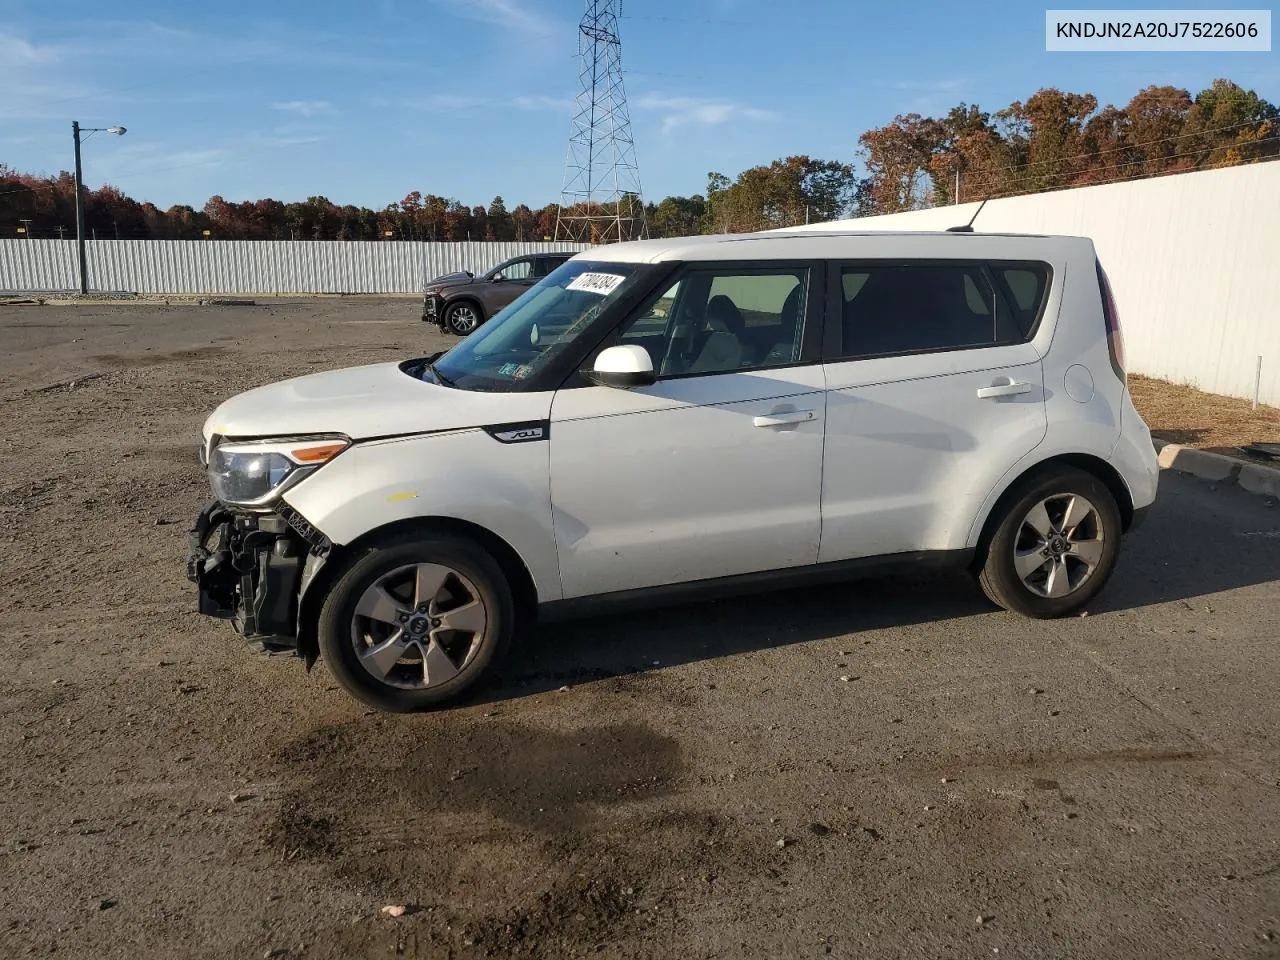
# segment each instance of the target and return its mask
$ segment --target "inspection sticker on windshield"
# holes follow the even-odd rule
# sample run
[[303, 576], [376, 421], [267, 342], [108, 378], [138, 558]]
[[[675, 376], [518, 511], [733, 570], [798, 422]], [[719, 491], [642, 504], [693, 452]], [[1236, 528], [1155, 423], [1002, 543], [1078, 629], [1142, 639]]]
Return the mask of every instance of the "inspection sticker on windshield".
[[606, 296], [625, 280], [624, 276], [606, 273], [587, 272], [578, 276], [566, 286], [566, 290], [579, 290]]

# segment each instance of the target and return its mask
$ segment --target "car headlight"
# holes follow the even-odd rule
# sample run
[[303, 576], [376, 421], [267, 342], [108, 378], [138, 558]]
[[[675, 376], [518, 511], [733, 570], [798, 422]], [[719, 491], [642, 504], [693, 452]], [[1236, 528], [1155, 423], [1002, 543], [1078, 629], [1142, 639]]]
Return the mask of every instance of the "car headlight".
[[229, 505], [247, 507], [264, 507], [270, 505], [287, 489], [344, 451], [351, 444], [348, 439], [337, 436], [279, 441], [223, 442], [214, 447], [209, 456], [207, 471], [215, 498]]

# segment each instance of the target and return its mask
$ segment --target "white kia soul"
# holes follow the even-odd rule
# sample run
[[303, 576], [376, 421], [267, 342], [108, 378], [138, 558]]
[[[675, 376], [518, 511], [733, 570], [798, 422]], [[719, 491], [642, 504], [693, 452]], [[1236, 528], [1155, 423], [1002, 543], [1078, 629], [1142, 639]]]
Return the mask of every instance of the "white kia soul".
[[1156, 497], [1158, 466], [1149, 431], [1130, 401], [1115, 303], [1091, 241], [1083, 238], [968, 234], [801, 233], [699, 237], [626, 243], [584, 251], [546, 277], [480, 330], [442, 355], [311, 375], [253, 390], [222, 403], [205, 424], [202, 451], [215, 497], [193, 527], [188, 574], [198, 586], [201, 612], [233, 620], [241, 634], [327, 665], [348, 692], [383, 710], [413, 710], [451, 699], [488, 674], [520, 629], [536, 620], [619, 602], [694, 597], [821, 577], [834, 579], [895, 568], [970, 568], [993, 603], [1031, 617], [1056, 617], [1079, 610], [1101, 590], [1115, 567], [1121, 534], [1137, 524]]

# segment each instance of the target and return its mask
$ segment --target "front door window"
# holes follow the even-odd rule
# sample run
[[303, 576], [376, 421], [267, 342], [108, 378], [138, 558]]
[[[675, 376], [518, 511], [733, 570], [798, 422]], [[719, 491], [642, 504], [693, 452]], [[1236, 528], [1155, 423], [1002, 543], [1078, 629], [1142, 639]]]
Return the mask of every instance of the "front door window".
[[532, 278], [532, 262], [528, 260], [522, 260], [506, 265], [501, 271], [496, 274], [494, 279], [502, 281], [516, 281]]
[[621, 331], [618, 342], [639, 344], [648, 350], [659, 378], [665, 378], [766, 369], [800, 361], [808, 286], [808, 268], [764, 269], [740, 267], [728, 269], [693, 269], [685, 272], [658, 296], [657, 300]]

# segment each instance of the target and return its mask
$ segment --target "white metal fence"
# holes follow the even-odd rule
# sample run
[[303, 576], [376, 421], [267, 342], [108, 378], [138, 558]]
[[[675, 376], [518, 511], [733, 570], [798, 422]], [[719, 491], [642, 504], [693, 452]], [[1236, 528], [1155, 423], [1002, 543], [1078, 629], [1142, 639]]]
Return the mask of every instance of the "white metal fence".
[[[1091, 237], [1115, 289], [1130, 371], [1198, 386], [1206, 391], [1252, 399], [1256, 385], [1261, 402], [1280, 406], [1280, 161], [988, 201], [974, 225], [975, 231], [1053, 234]], [[963, 205], [829, 223], [801, 229], [931, 231], [967, 222], [978, 208], [977, 202]]]
[[[430, 278], [459, 269], [480, 273], [510, 257], [549, 251], [578, 251], [589, 248], [584, 244], [532, 242], [476, 242], [206, 241], [100, 240], [85, 242], [90, 290], [152, 293], [312, 294], [317, 293], [417, 293]], [[0, 241], [0, 291], [51, 291], [79, 289], [76, 243], [72, 240], [4, 239]]]

